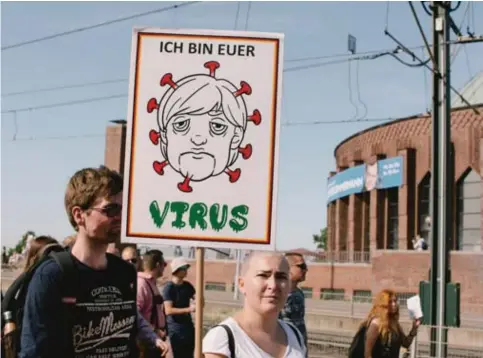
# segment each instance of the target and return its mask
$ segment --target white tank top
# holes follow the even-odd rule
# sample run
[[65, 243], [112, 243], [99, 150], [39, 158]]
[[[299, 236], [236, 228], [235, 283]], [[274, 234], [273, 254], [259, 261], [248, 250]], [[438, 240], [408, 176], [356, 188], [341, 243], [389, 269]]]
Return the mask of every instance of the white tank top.
[[[232, 331], [235, 343], [235, 354], [236, 358], [274, 358], [261, 349], [243, 330], [234, 319], [231, 317], [220, 323], [229, 327]], [[219, 354], [231, 358], [227, 333], [223, 327], [213, 327], [206, 335], [203, 340], [202, 350], [204, 354], [208, 353]], [[299, 337], [295, 336], [294, 330], [291, 329], [286, 322], [279, 320], [279, 323], [284, 330], [288, 339], [288, 343], [284, 358], [306, 358], [306, 348], [303, 343], [302, 335], [295, 329]]]

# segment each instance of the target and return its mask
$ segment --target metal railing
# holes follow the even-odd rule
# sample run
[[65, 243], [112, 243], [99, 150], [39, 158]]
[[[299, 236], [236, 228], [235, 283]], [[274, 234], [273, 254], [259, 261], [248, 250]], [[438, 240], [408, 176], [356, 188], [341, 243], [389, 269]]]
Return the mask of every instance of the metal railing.
[[317, 255], [306, 255], [305, 258], [307, 262], [312, 263], [337, 263], [360, 264], [369, 264], [371, 261], [371, 255], [370, 251], [333, 251], [329, 252], [325, 252], [317, 253]]
[[[351, 297], [345, 297], [344, 293], [326, 291], [322, 290], [319, 298], [307, 298], [305, 303], [306, 315], [314, 315], [340, 317], [360, 319], [366, 317], [371, 308], [373, 299], [371, 295], [355, 295]], [[226, 284], [211, 282], [205, 293], [205, 301], [215, 303], [220, 306], [241, 306], [241, 300], [234, 301], [232, 292], [228, 290]], [[483, 328], [483, 305], [462, 303], [460, 315], [461, 323], [461, 327]], [[400, 313], [401, 321], [408, 322], [407, 299], [417, 293], [399, 293], [398, 297], [400, 308]], [[211, 287], [215, 288], [216, 285], [216, 289], [208, 289]], [[221, 292], [224, 287], [225, 292]]]

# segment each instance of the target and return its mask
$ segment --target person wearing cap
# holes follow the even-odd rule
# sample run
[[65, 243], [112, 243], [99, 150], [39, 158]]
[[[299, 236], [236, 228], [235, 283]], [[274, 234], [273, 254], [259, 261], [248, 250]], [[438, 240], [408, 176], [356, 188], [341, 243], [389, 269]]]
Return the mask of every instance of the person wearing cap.
[[164, 305], [168, 324], [168, 333], [174, 358], [188, 358], [193, 357], [195, 341], [194, 326], [191, 313], [195, 312], [195, 305], [191, 303], [195, 295], [195, 289], [191, 283], [185, 280], [190, 265], [183, 257], [177, 257], [171, 261], [170, 265], [172, 276], [171, 281], [166, 284], [163, 290]]

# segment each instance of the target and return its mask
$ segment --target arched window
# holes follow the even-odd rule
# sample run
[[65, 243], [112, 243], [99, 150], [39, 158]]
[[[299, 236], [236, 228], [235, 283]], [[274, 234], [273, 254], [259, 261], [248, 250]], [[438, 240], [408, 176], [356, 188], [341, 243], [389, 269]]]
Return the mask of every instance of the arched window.
[[456, 188], [456, 207], [457, 213], [456, 222], [457, 244], [457, 249], [464, 251], [481, 251], [481, 206], [480, 198], [481, 186], [481, 178], [478, 173], [470, 169], [462, 177], [457, 183]]

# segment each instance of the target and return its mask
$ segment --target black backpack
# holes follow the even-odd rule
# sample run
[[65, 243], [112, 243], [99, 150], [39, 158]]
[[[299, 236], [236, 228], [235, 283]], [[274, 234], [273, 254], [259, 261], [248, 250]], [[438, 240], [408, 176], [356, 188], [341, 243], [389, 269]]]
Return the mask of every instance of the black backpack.
[[363, 325], [361, 325], [354, 337], [349, 348], [348, 358], [364, 358], [365, 343], [365, 339], [367, 327], [364, 323]]
[[[4, 317], [4, 312], [11, 311], [16, 327], [14, 339], [15, 346], [19, 349], [20, 347], [20, 338], [21, 334], [25, 302], [29, 284], [38, 267], [46, 261], [51, 259], [55, 260], [64, 273], [68, 275], [74, 268], [74, 264], [70, 256], [70, 252], [66, 251], [63, 247], [57, 244], [54, 244], [46, 246], [42, 254], [42, 257], [27, 271], [18, 276], [10, 286], [5, 294], [1, 303], [1, 308], [2, 318], [1, 316], [2, 331], [5, 324]], [[3, 339], [2, 342], [1, 348], [2, 352], [2, 356], [4, 356], [4, 350]]]
[[[231, 329], [228, 325], [222, 324], [215, 326], [216, 327], [218, 326], [223, 328], [226, 332], [228, 337], [228, 344], [230, 352], [230, 358], [236, 358], [235, 347], [235, 341], [233, 333]], [[291, 324], [292, 323], [285, 322], [292, 330], [295, 335], [297, 340], [300, 347], [303, 347], [304, 345], [302, 342], [301, 334], [296, 327]], [[308, 349], [308, 347], [305, 348]]]

